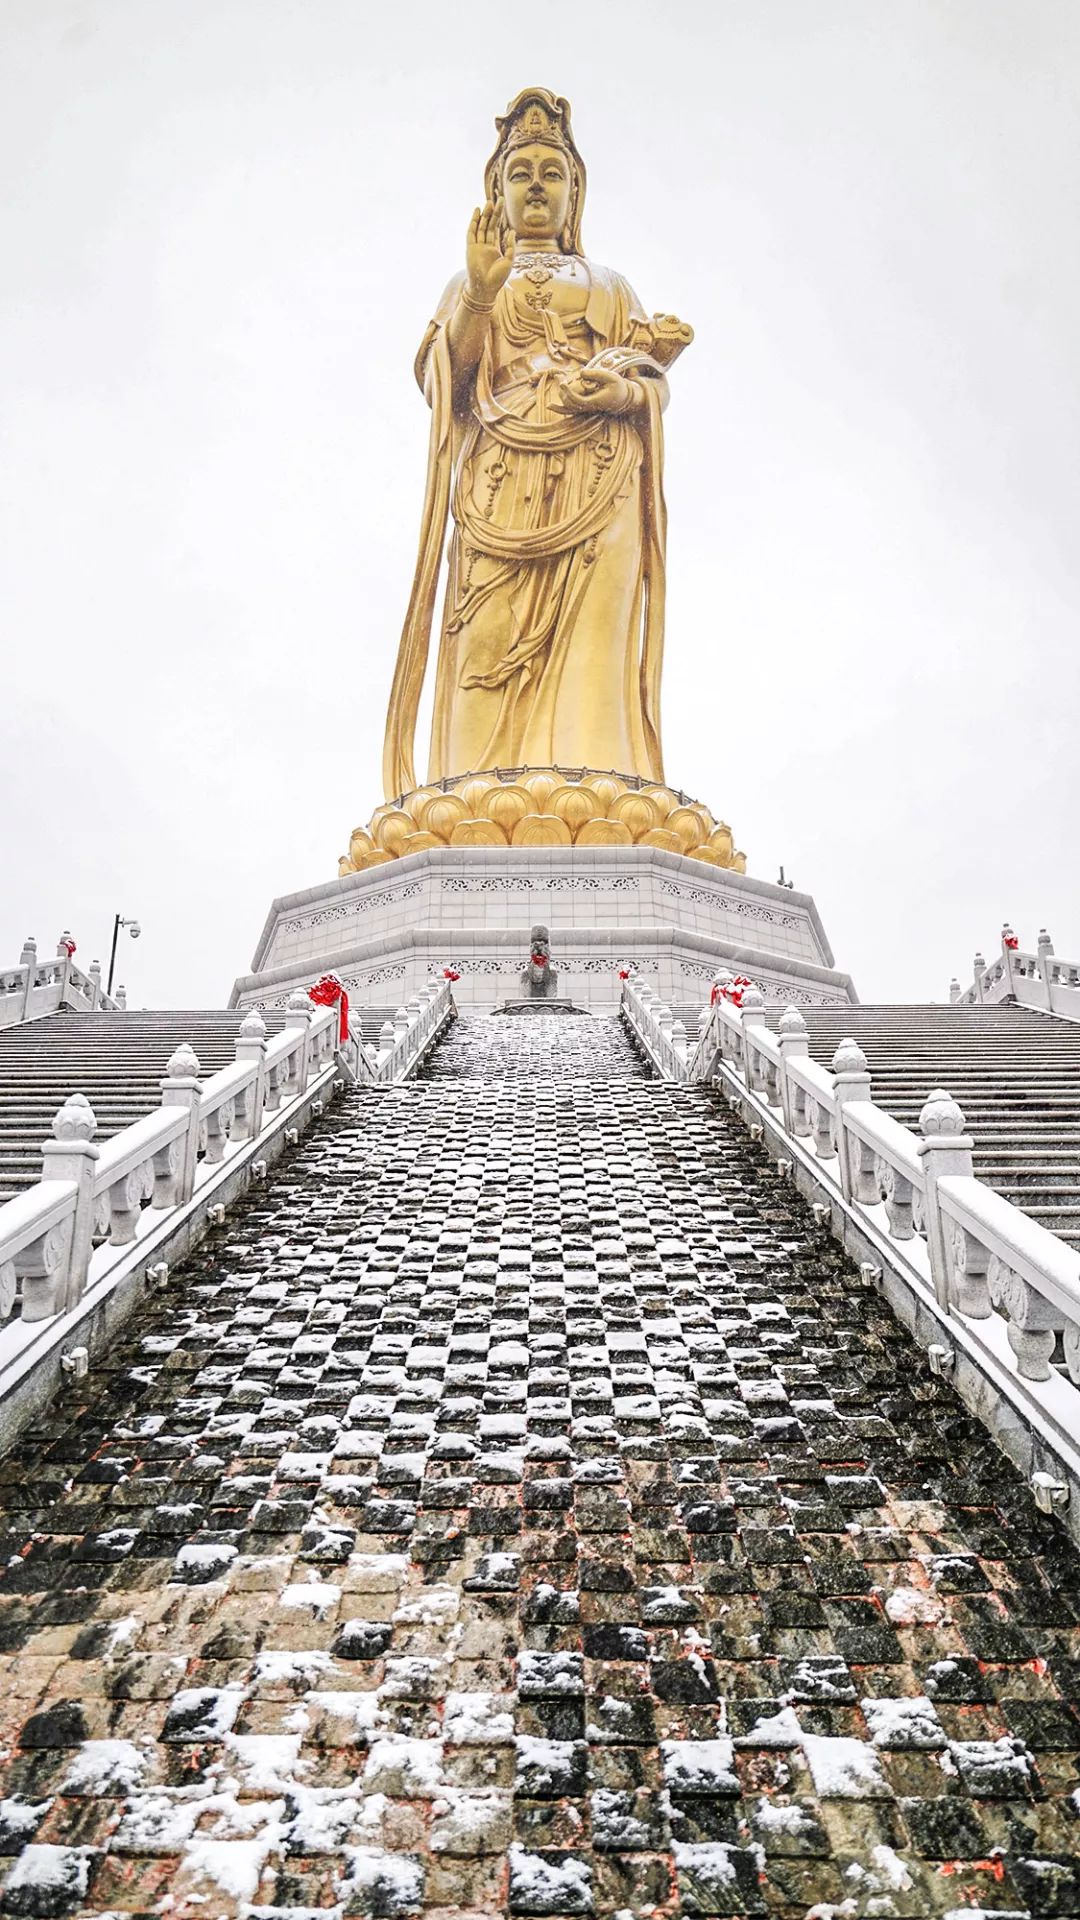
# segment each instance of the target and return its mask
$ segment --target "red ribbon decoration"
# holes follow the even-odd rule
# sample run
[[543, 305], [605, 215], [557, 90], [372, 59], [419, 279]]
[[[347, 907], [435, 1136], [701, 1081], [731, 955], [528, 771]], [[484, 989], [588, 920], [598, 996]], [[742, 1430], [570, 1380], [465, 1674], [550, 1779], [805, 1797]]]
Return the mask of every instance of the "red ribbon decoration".
[[448, 966], [443, 969], [443, 978], [452, 983], [458, 981], [461, 977], [459, 971]]
[[710, 995], [710, 1005], [715, 1006], [721, 998], [737, 1008], [742, 1008], [745, 991], [753, 984], [749, 977], [738, 975], [724, 985], [713, 983]]
[[344, 1044], [350, 1038], [348, 1025], [349, 1005], [348, 994], [339, 976], [335, 973], [327, 973], [321, 977], [315, 985], [308, 990], [308, 997], [318, 1006], [332, 1006], [340, 1003], [339, 1043]]
[[68, 956], [69, 960], [73, 957], [76, 950], [76, 944], [74, 940], [69, 939], [59, 943]]
[[548, 956], [534, 951], [531, 955], [532, 963], [542, 968], [548, 964]]
[[630, 969], [625, 967], [618, 970], [618, 977], [623, 981], [629, 980], [630, 974]]
[[1009, 950], [1016, 950], [1018, 947], [1018, 937], [1014, 934], [1003, 938], [1003, 946]]

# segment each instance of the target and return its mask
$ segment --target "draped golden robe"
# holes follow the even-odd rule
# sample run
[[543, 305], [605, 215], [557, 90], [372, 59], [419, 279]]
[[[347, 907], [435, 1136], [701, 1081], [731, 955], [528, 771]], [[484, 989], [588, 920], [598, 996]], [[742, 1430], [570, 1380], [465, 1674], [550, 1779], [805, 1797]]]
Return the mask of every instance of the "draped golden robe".
[[659, 711], [664, 612], [665, 515], [662, 488], [662, 380], [643, 379], [644, 407], [631, 418], [559, 411], [560, 386], [603, 347], [627, 345], [646, 317], [632, 289], [618, 275], [577, 258], [555, 289], [539, 298], [525, 273], [514, 272], [498, 296], [478, 368], [467, 393], [454, 398], [447, 331], [464, 276], [449, 285], [419, 352], [416, 372], [433, 412], [419, 558], [392, 691], [384, 765], [387, 798], [415, 789], [413, 743], [448, 515], [453, 523], [435, 688], [429, 781], [502, 766], [589, 766], [663, 780]]

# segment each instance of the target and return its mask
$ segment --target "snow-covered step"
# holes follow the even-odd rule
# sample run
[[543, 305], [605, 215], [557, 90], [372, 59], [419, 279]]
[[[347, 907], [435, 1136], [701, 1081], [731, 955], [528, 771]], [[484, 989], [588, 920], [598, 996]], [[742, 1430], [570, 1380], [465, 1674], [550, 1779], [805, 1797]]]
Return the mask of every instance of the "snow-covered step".
[[[97, 1120], [96, 1140], [105, 1140], [160, 1104], [160, 1083], [171, 1055], [185, 1041], [195, 1049], [204, 1079], [233, 1061], [242, 1014], [235, 1010], [180, 1009], [164, 1011], [58, 1012], [35, 1021], [0, 1030], [0, 1202], [41, 1178], [41, 1146], [56, 1112], [68, 1096], [77, 1091], [88, 1096]], [[364, 1039], [376, 1042], [383, 1023], [393, 1017], [393, 1007], [359, 1009]], [[279, 1008], [264, 1013], [268, 1033], [280, 1032], [287, 1015]]]
[[1000, 1454], [714, 1091], [649, 1080], [614, 1022], [462, 1020], [418, 1079], [384, 1096], [352, 1090], [118, 1334], [106, 1364], [44, 1413], [0, 1472], [0, 1604], [9, 1687], [0, 1783], [0, 1909], [12, 1915], [186, 1914], [415, 1916], [818, 1915], [1072, 1914], [1080, 1908], [1077, 1832], [1079, 1559]]

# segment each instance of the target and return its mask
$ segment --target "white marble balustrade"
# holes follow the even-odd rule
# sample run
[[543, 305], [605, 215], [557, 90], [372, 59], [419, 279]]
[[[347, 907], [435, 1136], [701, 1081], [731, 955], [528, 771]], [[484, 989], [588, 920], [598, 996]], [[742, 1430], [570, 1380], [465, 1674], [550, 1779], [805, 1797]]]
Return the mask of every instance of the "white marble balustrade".
[[637, 970], [631, 970], [623, 985], [621, 1000], [622, 1016], [634, 1033], [640, 1046], [663, 1079], [678, 1082], [687, 1081], [689, 1045], [685, 1027], [652, 990]]
[[431, 980], [381, 1028], [378, 1045], [358, 1046], [355, 1067], [357, 1077], [378, 1085], [396, 1085], [408, 1078], [438, 1038], [448, 1021], [457, 1016], [449, 979]]
[[972, 984], [963, 992], [955, 979], [950, 986], [950, 1002], [957, 1006], [992, 1005], [1007, 1001], [1073, 1021], [1080, 1021], [1080, 961], [1069, 961], [1055, 955], [1051, 939], [1045, 929], [1040, 931], [1035, 951], [1020, 948], [1010, 927], [1003, 927], [1001, 953], [988, 964], [981, 952], [974, 956]]
[[31, 937], [24, 942], [18, 966], [0, 970], [0, 1029], [38, 1018], [65, 1008], [80, 1011], [123, 1011], [126, 1005], [123, 987], [111, 996], [102, 989], [100, 962], [94, 961], [87, 973], [77, 966], [61, 941], [55, 958], [39, 961], [35, 940]]
[[67, 1312], [79, 1302], [90, 1278], [96, 1282], [132, 1243], [171, 1213], [189, 1206], [201, 1186], [223, 1162], [257, 1145], [290, 1105], [333, 1071], [372, 1087], [400, 1084], [417, 1066], [455, 1011], [449, 981], [432, 982], [396, 1016], [378, 1046], [364, 1047], [355, 1018], [347, 1041], [340, 1041], [338, 1007], [316, 1008], [304, 993], [292, 996], [284, 1030], [270, 1038], [259, 1010], [250, 1010], [239, 1027], [235, 1061], [203, 1081], [198, 1057], [188, 1044], [174, 1051], [163, 1080], [161, 1105], [98, 1146], [94, 1111], [83, 1094], [73, 1093], [59, 1110], [44, 1148], [41, 1182], [0, 1207], [0, 1319], [8, 1318], [19, 1305], [23, 1321], [42, 1320]]
[[[1064, 1505], [1071, 1484], [1080, 1492], [1080, 1254], [976, 1177], [963, 1112], [944, 1090], [930, 1090], [916, 1134], [874, 1104], [866, 1058], [854, 1041], [843, 1041], [828, 1070], [809, 1057], [806, 1024], [796, 1008], [786, 1009], [775, 1033], [766, 1028], [763, 998], [751, 987], [738, 1008], [723, 997], [703, 1010], [696, 1038], [672, 1037], [671, 1017], [636, 973], [624, 981], [622, 1015], [663, 1078], [685, 1084], [719, 1081], [753, 1126], [755, 1111], [788, 1169], [810, 1165], [809, 1196], [828, 1200], [835, 1230], [846, 1239], [840, 1210], [862, 1228], [939, 1330], [930, 1358], [941, 1372], [954, 1369], [959, 1351], [976, 1362], [982, 1385], [968, 1396], [1013, 1453], [1029, 1464], [1042, 1447], [1064, 1477], [1041, 1476], [1044, 1497]], [[1035, 1451], [1009, 1445], [1009, 1408], [1022, 1416]], [[1008, 1402], [989, 1417], [987, 1397]]]

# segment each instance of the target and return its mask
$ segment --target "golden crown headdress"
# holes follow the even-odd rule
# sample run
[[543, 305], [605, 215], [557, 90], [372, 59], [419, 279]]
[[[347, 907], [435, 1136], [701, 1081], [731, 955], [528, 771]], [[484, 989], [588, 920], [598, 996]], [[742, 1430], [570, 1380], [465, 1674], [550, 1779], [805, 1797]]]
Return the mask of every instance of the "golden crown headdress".
[[[533, 100], [515, 119], [510, 116], [495, 121], [500, 132], [504, 125], [508, 126], [504, 144], [504, 152], [521, 145], [536, 142], [557, 145], [568, 150], [561, 123], [561, 116], [548, 110], [539, 100]], [[559, 101], [557, 106], [565, 106], [565, 102]]]
[[484, 171], [485, 196], [493, 202], [500, 190], [499, 173], [506, 155], [516, 147], [527, 144], [542, 143], [559, 147], [570, 160], [572, 182], [570, 207], [566, 227], [561, 237], [564, 251], [581, 252], [581, 224], [586, 184], [585, 165], [573, 139], [569, 101], [543, 88], [528, 88], [519, 93], [509, 105], [505, 115], [496, 117], [497, 143]]

